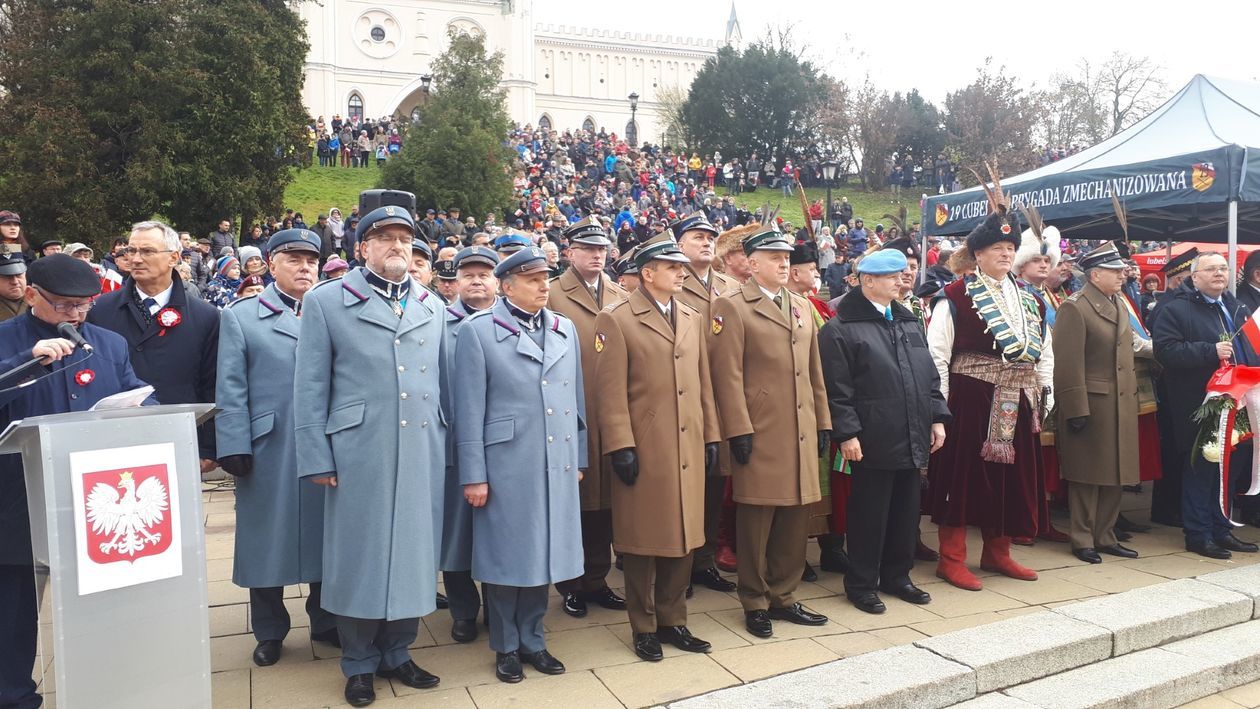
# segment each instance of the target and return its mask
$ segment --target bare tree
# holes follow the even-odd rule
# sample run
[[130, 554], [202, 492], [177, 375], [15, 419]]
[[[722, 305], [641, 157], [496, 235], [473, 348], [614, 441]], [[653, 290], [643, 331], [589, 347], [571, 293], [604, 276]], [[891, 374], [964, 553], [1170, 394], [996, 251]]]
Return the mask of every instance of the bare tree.
[[850, 106], [851, 141], [852, 151], [857, 163], [860, 178], [864, 187], [871, 190], [878, 190], [883, 186], [891, 168], [893, 154], [904, 123], [904, 104], [899, 96], [892, 96], [875, 86], [868, 77], [862, 87], [854, 93]]
[[1102, 93], [1109, 106], [1111, 119], [1110, 134], [1114, 135], [1141, 119], [1166, 99], [1168, 95], [1168, 87], [1163, 78], [1163, 68], [1148, 57], [1136, 57], [1116, 50], [1099, 68], [1098, 79]]
[[1035, 164], [1032, 140], [1038, 108], [1023, 91], [1017, 78], [1007, 73], [1003, 67], [992, 70], [990, 60], [986, 60], [974, 82], [948, 95], [945, 102], [946, 124], [951, 157], [965, 167], [977, 168], [984, 162], [995, 163], [1003, 175], [1020, 173]]
[[687, 89], [677, 86], [665, 86], [656, 91], [656, 101], [660, 105], [659, 114], [659, 121], [661, 126], [663, 143], [675, 146], [692, 146], [691, 136], [686, 122], [683, 117], [682, 109], [687, 100]]
[[1045, 145], [1069, 147], [1075, 144], [1086, 146], [1098, 143], [1110, 134], [1110, 113], [1103, 104], [1102, 87], [1098, 76], [1088, 60], [1081, 60], [1074, 73], [1062, 72], [1052, 75], [1049, 89], [1034, 94], [1034, 103], [1042, 107], [1038, 120], [1037, 132]]

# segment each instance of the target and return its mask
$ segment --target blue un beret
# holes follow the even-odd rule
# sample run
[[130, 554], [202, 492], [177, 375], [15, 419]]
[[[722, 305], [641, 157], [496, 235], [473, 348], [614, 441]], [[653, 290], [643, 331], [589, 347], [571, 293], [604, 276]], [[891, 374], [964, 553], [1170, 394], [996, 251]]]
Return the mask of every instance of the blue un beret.
[[388, 225], [395, 224], [406, 226], [414, 236], [416, 230], [414, 221], [408, 210], [403, 207], [388, 205], [373, 210], [363, 217], [357, 226], [355, 236], [356, 240], [361, 241], [374, 230]]
[[309, 251], [318, 255], [321, 251], [321, 238], [311, 230], [298, 228], [292, 228], [276, 232], [270, 237], [266, 245], [268, 254], [274, 254], [282, 251], [299, 250]]
[[532, 239], [522, 234], [516, 233], [508, 233], [499, 237], [494, 243], [494, 249], [497, 251], [504, 251], [513, 252], [533, 245]]
[[905, 255], [898, 250], [884, 249], [864, 256], [856, 266], [856, 273], [870, 275], [886, 275], [903, 272], [907, 267], [907, 260]]

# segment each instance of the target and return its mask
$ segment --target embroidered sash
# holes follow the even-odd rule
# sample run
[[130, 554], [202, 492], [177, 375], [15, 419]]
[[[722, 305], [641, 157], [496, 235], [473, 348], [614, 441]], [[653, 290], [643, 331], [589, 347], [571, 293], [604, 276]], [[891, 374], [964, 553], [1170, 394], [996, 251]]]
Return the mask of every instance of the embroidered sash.
[[985, 331], [994, 338], [1004, 360], [1013, 363], [1034, 363], [1040, 359], [1042, 342], [1041, 323], [1042, 317], [1034, 296], [1021, 288], [1016, 289], [1020, 302], [1014, 306], [1024, 309], [1023, 323], [1025, 331], [1022, 338], [1017, 335], [1012, 324], [1007, 322], [994, 296], [977, 276], [967, 276], [965, 287], [974, 308], [985, 324]]
[[981, 458], [988, 462], [1011, 464], [1015, 462], [1014, 438], [1016, 431], [1021, 393], [1026, 396], [1033, 414], [1031, 418], [1034, 433], [1040, 433], [1039, 416], [1041, 392], [1033, 362], [1006, 362], [999, 358], [972, 352], [958, 352], [951, 363], [950, 372], [982, 381], [994, 386], [987, 437], [981, 448]]

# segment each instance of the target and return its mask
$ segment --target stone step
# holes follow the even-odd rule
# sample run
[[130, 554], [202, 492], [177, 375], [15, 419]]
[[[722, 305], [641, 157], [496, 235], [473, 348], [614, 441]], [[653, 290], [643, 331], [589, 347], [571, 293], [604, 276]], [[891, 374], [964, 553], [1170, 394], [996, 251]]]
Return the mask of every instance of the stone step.
[[[1244, 684], [1260, 679], [1260, 621], [1253, 620], [1161, 646], [1132, 653], [1003, 690], [1001, 694], [1033, 706], [1066, 709], [1085, 707], [1152, 709], [1178, 706]], [[981, 696], [992, 704], [971, 706], [1008, 707], [1000, 697]]]
[[961, 703], [973, 709], [1094, 706], [1146, 708], [1178, 705], [1260, 678], [1260, 620], [1260, 578], [1260, 564], [1164, 583], [921, 640], [914, 644], [858, 656], [672, 703], [670, 709], [733, 709], [751, 706], [784, 707], [941, 707]]

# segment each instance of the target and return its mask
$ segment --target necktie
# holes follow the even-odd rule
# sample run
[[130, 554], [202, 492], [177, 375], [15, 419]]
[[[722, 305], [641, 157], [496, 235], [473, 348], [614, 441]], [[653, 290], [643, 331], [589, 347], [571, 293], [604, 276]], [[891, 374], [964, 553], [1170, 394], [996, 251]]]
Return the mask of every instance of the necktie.
[[1233, 335], [1235, 328], [1234, 323], [1227, 309], [1223, 300], [1219, 300], [1217, 303], [1222, 313], [1224, 322], [1228, 329], [1230, 335]]
[[146, 297], [141, 302], [141, 306], [142, 315], [146, 323], [151, 324], [154, 316], [152, 310], [157, 304], [155, 299], [151, 297]]
[[887, 322], [893, 322], [893, 313], [890, 305], [885, 307], [884, 316]]
[[774, 296], [773, 301], [776, 307], [782, 308], [782, 294]]

